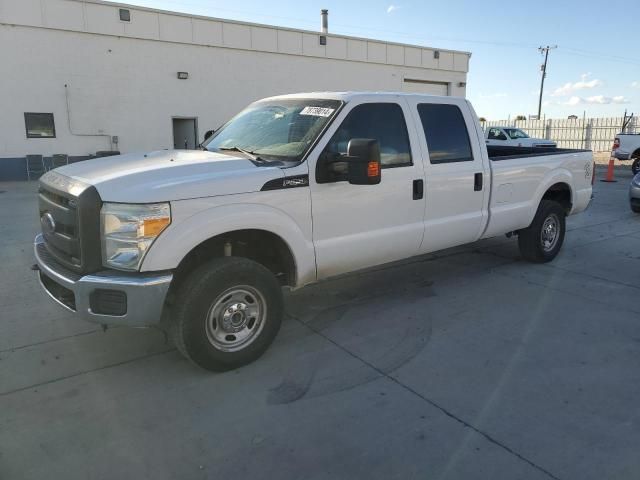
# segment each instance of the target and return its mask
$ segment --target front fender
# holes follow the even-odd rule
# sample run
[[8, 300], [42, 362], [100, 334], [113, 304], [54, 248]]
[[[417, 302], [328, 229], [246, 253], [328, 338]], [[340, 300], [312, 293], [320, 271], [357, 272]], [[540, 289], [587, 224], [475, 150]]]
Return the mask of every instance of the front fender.
[[188, 208], [178, 204], [172, 204], [172, 223], [155, 241], [147, 253], [142, 264], [141, 271], [174, 270], [189, 252], [203, 242], [213, 237], [229, 232], [247, 229], [264, 230], [279, 236], [289, 247], [293, 255], [296, 267], [296, 286], [302, 286], [315, 280], [316, 276], [315, 254], [311, 237], [305, 233], [291, 216], [279, 209], [262, 204], [250, 203], [227, 204], [203, 209], [192, 215]]

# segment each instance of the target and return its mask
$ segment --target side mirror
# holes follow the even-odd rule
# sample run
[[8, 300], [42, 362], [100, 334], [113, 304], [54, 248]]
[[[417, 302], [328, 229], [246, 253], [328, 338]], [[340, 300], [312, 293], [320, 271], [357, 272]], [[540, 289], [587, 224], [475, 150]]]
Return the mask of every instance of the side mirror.
[[347, 151], [347, 156], [343, 158], [347, 164], [347, 179], [350, 184], [355, 185], [369, 185], [381, 183], [381, 173], [380, 150], [378, 141], [374, 139], [351, 139], [348, 144]]
[[209, 130], [205, 132], [204, 137], [204, 141], [208, 140], [215, 132], [215, 130]]

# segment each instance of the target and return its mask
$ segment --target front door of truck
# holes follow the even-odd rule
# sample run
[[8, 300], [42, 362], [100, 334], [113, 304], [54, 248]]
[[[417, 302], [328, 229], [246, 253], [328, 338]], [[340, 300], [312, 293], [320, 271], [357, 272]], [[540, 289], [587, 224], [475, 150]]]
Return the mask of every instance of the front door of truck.
[[482, 144], [475, 127], [475, 119], [466, 101], [442, 98], [413, 97], [409, 100], [418, 130], [424, 159], [426, 208], [425, 213], [425, 233], [421, 248], [422, 253], [429, 252], [475, 241], [481, 234], [486, 221], [490, 175], [485, 170], [481, 148]]
[[[309, 163], [310, 167], [313, 227], [313, 237], [319, 278], [326, 277], [396, 260], [417, 254], [423, 236], [424, 198], [423, 194], [424, 175], [416, 131], [405, 118], [409, 112], [406, 104], [402, 98], [397, 96], [381, 97], [377, 95], [374, 103], [349, 102], [319, 144]], [[315, 169], [317, 156], [346, 154], [349, 141], [355, 138], [373, 138], [379, 141], [382, 167], [381, 182], [376, 185], [351, 185], [345, 180], [319, 184]]]

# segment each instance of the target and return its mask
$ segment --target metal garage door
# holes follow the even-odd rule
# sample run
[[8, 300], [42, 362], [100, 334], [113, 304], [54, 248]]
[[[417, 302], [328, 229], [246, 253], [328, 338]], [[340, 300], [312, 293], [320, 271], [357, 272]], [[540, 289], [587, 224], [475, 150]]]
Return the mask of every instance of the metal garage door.
[[442, 82], [434, 82], [423, 80], [405, 78], [403, 84], [403, 91], [407, 92], [428, 94], [445, 96], [449, 95], [448, 83]]

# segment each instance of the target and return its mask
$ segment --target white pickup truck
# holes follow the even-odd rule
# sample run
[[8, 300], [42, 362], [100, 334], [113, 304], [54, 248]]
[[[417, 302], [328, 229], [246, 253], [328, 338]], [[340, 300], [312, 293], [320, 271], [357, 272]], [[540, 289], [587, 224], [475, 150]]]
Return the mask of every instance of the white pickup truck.
[[498, 146], [534, 147], [547, 147], [554, 148], [558, 145], [554, 141], [550, 140], [529, 137], [527, 133], [520, 129], [513, 127], [493, 126], [495, 127], [487, 127], [485, 133], [485, 141], [487, 145]]
[[631, 168], [634, 175], [640, 174], [640, 134], [630, 134], [620, 133], [614, 138], [613, 151], [613, 155], [620, 160], [633, 160]]
[[40, 179], [39, 204], [42, 232], [35, 239], [34, 249], [42, 287], [55, 301], [85, 320], [107, 325], [166, 326], [180, 351], [194, 363], [212, 371], [234, 368], [254, 360], [265, 351], [278, 332], [283, 314], [282, 287], [298, 288], [329, 277], [499, 235], [517, 234], [522, 257], [535, 263], [553, 260], [563, 244], [566, 216], [586, 210], [592, 196], [593, 161], [591, 151], [558, 149], [552, 152], [485, 146], [482, 129], [469, 102], [462, 98], [390, 93], [324, 93], [279, 96], [254, 102], [213, 134], [199, 151], [177, 150], [115, 156], [73, 164], [49, 172]]

